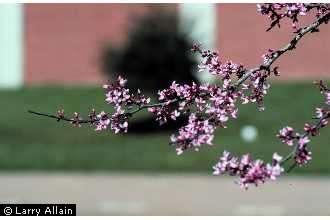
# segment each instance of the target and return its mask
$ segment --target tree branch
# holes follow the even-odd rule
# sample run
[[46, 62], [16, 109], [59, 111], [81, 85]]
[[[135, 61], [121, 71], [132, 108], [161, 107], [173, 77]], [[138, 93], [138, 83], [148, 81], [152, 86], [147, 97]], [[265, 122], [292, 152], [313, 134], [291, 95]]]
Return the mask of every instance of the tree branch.
[[[293, 157], [296, 153], [298, 149], [299, 145], [298, 140], [295, 146], [294, 146], [292, 151], [282, 160], [280, 164], [283, 165]], [[322, 121], [328, 118], [330, 116], [326, 115], [322, 117], [314, 124], [314, 125], [317, 130], [321, 128], [322, 124]], [[299, 139], [302, 138], [309, 136], [309, 133], [308, 132], [304, 132], [299, 138]], [[288, 172], [292, 170], [294, 167], [290, 169], [289, 169]]]
[[[320, 25], [329, 21], [330, 17], [330, 12], [323, 16], [318, 18], [311, 24], [301, 29], [293, 38], [290, 42], [281, 48], [276, 51], [272, 53], [272, 57], [265, 63], [257, 67], [247, 70], [243, 73], [242, 77], [232, 84], [231, 89], [237, 90], [241, 84], [247, 80], [252, 74], [258, 71], [266, 70], [270, 70], [272, 64], [279, 59], [282, 55], [291, 50], [295, 49], [298, 42], [308, 33], [310, 33], [317, 29]], [[170, 104], [174, 104], [180, 101], [179, 99], [173, 99], [166, 102], [151, 104], [144, 105], [140, 105], [135, 109], [131, 111], [124, 113], [125, 117], [129, 117], [142, 110], [147, 108], [156, 107], [161, 107]], [[83, 123], [93, 123], [98, 121], [94, 119], [86, 120], [83, 119], [79, 120], [70, 118], [62, 117], [54, 115], [28, 110], [29, 113], [37, 115], [56, 119], [58, 121], [63, 120], [63, 121]], [[206, 96], [209, 94], [204, 94], [202, 95]]]
[[247, 71], [246, 72], [240, 79], [236, 81], [233, 85], [236, 88], [242, 84], [245, 81], [255, 72], [263, 70], [270, 70], [271, 65], [282, 55], [286, 53], [288, 51], [295, 49], [297, 44], [306, 34], [311, 32], [317, 28], [322, 24], [328, 22], [330, 18], [330, 12], [325, 15], [315, 20], [314, 22], [307, 26], [301, 29], [293, 38], [290, 42], [281, 48], [276, 51], [272, 53], [272, 58], [267, 61], [266, 63], [254, 68]]

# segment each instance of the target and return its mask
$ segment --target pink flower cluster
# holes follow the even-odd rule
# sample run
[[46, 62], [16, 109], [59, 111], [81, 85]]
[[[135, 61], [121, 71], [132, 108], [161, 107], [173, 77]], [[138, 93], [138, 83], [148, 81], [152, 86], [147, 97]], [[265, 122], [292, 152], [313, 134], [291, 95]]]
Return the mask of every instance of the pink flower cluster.
[[209, 99], [210, 103], [208, 103], [205, 107], [205, 112], [209, 117], [210, 118], [215, 119], [217, 123], [216, 124], [220, 125], [222, 127], [226, 128], [226, 127], [225, 123], [228, 121], [229, 117], [236, 119], [238, 110], [236, 106], [236, 103], [239, 96], [240, 98], [240, 93], [228, 90], [228, 89], [217, 87], [219, 88], [213, 87], [209, 87], [208, 86], [210, 94], [209, 92], [210, 97]]
[[265, 4], [257, 4], [257, 11], [263, 15], [267, 15], [271, 22], [271, 26], [268, 30], [272, 29], [276, 24], [279, 28], [280, 26], [280, 20], [284, 18], [289, 18], [292, 22], [292, 27], [293, 27], [295, 31], [299, 30], [298, 25], [298, 16], [304, 16], [313, 9], [317, 10], [316, 11], [316, 17], [318, 17], [330, 11], [330, 7], [326, 4], [318, 4], [310, 3], [312, 4], [302, 3], [267, 3]]
[[307, 149], [307, 143], [311, 142], [307, 136], [305, 137], [299, 137], [298, 142], [298, 146], [295, 153], [294, 158], [295, 162], [300, 165], [303, 165], [308, 163], [312, 158], [311, 156], [312, 152]]
[[184, 84], [186, 85], [179, 85], [174, 81], [169, 88], [158, 92], [158, 99], [161, 103], [159, 105], [148, 108], [148, 111], [152, 113], [160, 124], [161, 125], [165, 123], [170, 119], [174, 120], [189, 109], [190, 105], [196, 100], [198, 102], [204, 102], [201, 96], [200, 92], [201, 92], [200, 88], [197, 84], [193, 83], [190, 85]]
[[273, 58], [273, 56], [274, 50], [272, 49], [268, 49], [267, 53], [263, 54], [262, 56], [264, 64], [268, 63], [269, 60]]
[[253, 161], [250, 157], [248, 153], [239, 158], [232, 156], [229, 152], [225, 151], [222, 157], [220, 157], [219, 161], [213, 168], [214, 171], [213, 174], [216, 175], [227, 173], [232, 176], [237, 176], [238, 178], [237, 182], [241, 187], [246, 189], [252, 184], [257, 186], [261, 183], [263, 183], [268, 179], [275, 180], [285, 170], [281, 167], [280, 163], [283, 158], [276, 153], [273, 154], [273, 159], [272, 164], [266, 163], [260, 159]]
[[255, 103], [257, 103], [258, 109], [262, 112], [265, 108], [263, 102], [264, 97], [267, 93], [268, 89], [270, 88], [270, 84], [267, 82], [267, 78], [271, 75], [269, 71], [255, 71], [250, 75], [248, 83], [242, 84], [242, 90], [243, 92], [241, 96], [242, 102], [243, 100], [242, 104], [246, 104], [250, 102]]
[[188, 113], [192, 108], [195, 112], [189, 118], [187, 125], [179, 129], [178, 134], [171, 137], [171, 144], [176, 146], [177, 153], [180, 154], [185, 150], [192, 148], [198, 150], [202, 144], [207, 144], [211, 145], [214, 131], [217, 127], [221, 127], [226, 128], [226, 122], [231, 118], [236, 118], [238, 110], [236, 106], [239, 99], [243, 105], [250, 102], [257, 103], [260, 110], [264, 110], [263, 103], [263, 98], [267, 93], [269, 86], [266, 79], [270, 76], [270, 71], [266, 70], [255, 71], [250, 74], [246, 83], [242, 85], [241, 89], [233, 86], [232, 81], [234, 78], [239, 79], [246, 71], [242, 64], [236, 64], [231, 61], [222, 63], [217, 52], [213, 52], [209, 50], [202, 50], [199, 45], [195, 44], [191, 50], [200, 53], [203, 59], [199, 67], [201, 72], [205, 70], [214, 75], [218, 76], [222, 83], [221, 85], [180, 85], [175, 82], [168, 88], [158, 92], [160, 104], [149, 108], [149, 112], [153, 113], [160, 124], [166, 123], [170, 119], [174, 120], [179, 116]]
[[110, 123], [110, 119], [107, 114], [103, 111], [97, 115], [95, 109], [92, 109], [91, 113], [89, 114], [89, 118], [91, 122], [91, 124], [95, 126], [95, 131], [99, 131], [106, 130]]
[[295, 133], [293, 128], [292, 128], [288, 126], [280, 130], [278, 135], [277, 136], [282, 142], [290, 146], [293, 146], [294, 142], [294, 140], [300, 135], [296, 133]]
[[128, 118], [125, 114], [125, 111], [123, 110], [119, 107], [117, 107], [115, 112], [111, 117], [111, 124], [110, 128], [116, 133], [118, 133], [122, 132], [126, 133], [128, 129]]
[[109, 85], [104, 85], [103, 87], [106, 91], [106, 102], [114, 106], [115, 111], [109, 119], [106, 113], [102, 112], [96, 116], [96, 121], [93, 123], [96, 127], [96, 131], [106, 130], [110, 124], [110, 128], [116, 133], [123, 132], [127, 132], [128, 126], [128, 119], [131, 113], [126, 110], [132, 109], [135, 106], [139, 107], [146, 105], [150, 102], [150, 98], [145, 98], [145, 97], [138, 88], [136, 95], [132, 94], [125, 86], [128, 81], [120, 76], [118, 76], [116, 83]]
[[127, 82], [127, 80], [123, 78], [119, 75], [117, 79], [116, 83], [109, 85], [103, 85], [104, 90], [105, 88], [106, 94], [106, 102], [115, 106], [116, 107], [120, 107], [124, 106], [131, 107], [134, 105], [138, 105], [139, 106], [147, 104], [150, 102], [150, 98], [145, 98], [143, 94], [140, 93], [142, 92], [138, 89], [136, 97], [132, 94], [130, 92], [125, 86]]
[[[295, 145], [293, 150], [295, 163], [302, 165], [307, 164], [312, 158], [311, 156], [312, 152], [308, 150], [307, 145], [310, 141], [308, 137], [309, 135], [314, 136], [318, 136], [320, 133], [320, 128], [325, 127], [328, 123], [330, 116], [330, 109], [326, 108], [316, 108], [315, 113], [315, 119], [319, 119], [318, 123], [313, 125], [305, 122], [304, 128], [305, 134], [300, 134], [294, 131], [294, 129], [290, 127], [285, 127], [281, 129], [277, 137], [284, 143], [291, 147]], [[317, 85], [319, 86], [321, 94], [325, 94], [326, 97], [329, 91], [326, 85], [321, 81]], [[325, 103], [327, 107], [329, 104], [326, 98]]]
[[179, 129], [179, 133], [177, 136], [173, 135], [171, 137], [171, 144], [176, 146], [176, 149], [177, 155], [182, 155], [183, 151], [189, 148], [193, 148], [197, 151], [198, 151], [200, 146], [206, 143], [207, 144], [212, 145], [212, 141], [214, 137], [213, 133], [214, 133], [215, 128], [209, 120], [204, 120], [197, 117], [195, 113], [193, 113], [189, 116], [189, 120], [187, 125]]
[[[174, 81], [169, 88], [158, 92], [158, 97], [159, 103], [148, 106], [148, 111], [152, 113], [160, 124], [164, 124], [169, 120], [174, 120], [178, 117], [189, 112], [193, 109], [195, 113], [190, 115], [190, 119], [187, 125], [179, 129], [177, 136], [172, 134], [171, 143], [176, 146], [177, 153], [181, 153], [185, 150], [191, 148], [198, 149], [203, 144], [211, 144], [213, 137], [213, 133], [216, 127], [226, 127], [226, 123], [228, 119], [237, 117], [237, 109], [236, 104], [239, 98], [243, 104], [250, 102], [257, 102], [261, 110], [262, 106], [263, 97], [267, 92], [269, 85], [265, 79], [270, 75], [264, 71], [255, 71], [249, 77], [249, 83], [243, 85], [242, 91], [231, 86], [232, 78], [240, 78], [242, 74], [246, 71], [242, 65], [235, 64], [231, 61], [222, 63], [219, 58], [218, 53], [209, 51], [202, 51], [198, 45], [194, 45], [193, 50], [198, 52], [202, 55], [203, 59], [200, 66], [200, 70], [206, 70], [210, 73], [219, 76], [223, 83], [221, 86], [215, 85], [197, 85], [196, 83], [180, 85]], [[145, 98], [138, 89], [137, 98], [125, 87], [127, 80], [119, 76], [116, 83], [111, 85], [103, 85], [106, 92], [106, 101], [115, 107], [115, 113], [108, 118], [107, 114], [103, 113], [95, 118], [94, 124], [97, 131], [104, 130], [109, 126], [116, 133], [127, 131], [129, 112], [128, 114], [127, 109], [131, 109], [134, 105], [140, 108], [146, 106], [151, 100]], [[106, 120], [99, 120], [102, 118]]]
[[118, 76], [117, 81], [117, 83], [110, 85], [103, 85], [103, 87], [106, 91], [106, 102], [107, 102], [116, 106], [120, 106], [130, 100], [131, 97], [129, 93], [129, 89], [126, 89], [125, 86], [127, 82], [128, 81], [120, 76]]
[[[231, 61], [223, 62], [220, 60], [218, 52], [200, 49], [200, 45], [194, 45], [192, 50], [201, 54], [202, 60], [199, 66], [200, 72], [205, 70], [210, 73], [219, 77], [222, 82], [222, 86], [214, 85], [197, 85], [196, 83], [180, 85], [174, 81], [169, 88], [158, 92], [158, 104], [148, 106], [148, 111], [154, 115], [156, 120], [162, 125], [169, 120], [176, 120], [176, 118], [188, 113], [192, 109], [196, 112], [190, 115], [187, 125], [179, 129], [178, 134], [171, 137], [171, 144], [176, 145], [176, 150], [178, 154], [189, 148], [199, 149], [202, 144], [211, 144], [214, 130], [219, 126], [225, 128], [228, 118], [237, 118], [237, 109], [236, 104], [239, 98], [243, 104], [251, 102], [257, 103], [260, 110], [264, 110], [263, 103], [263, 98], [270, 86], [266, 80], [270, 75], [270, 71], [266, 70], [255, 71], [251, 73], [246, 84], [242, 84], [242, 90], [232, 87], [232, 81], [234, 78], [239, 79], [247, 71], [242, 64], [236, 64]], [[145, 98], [138, 89], [136, 97], [125, 87], [127, 80], [119, 76], [114, 84], [102, 86], [106, 91], [106, 101], [110, 104], [114, 106], [115, 111], [110, 117], [104, 112], [94, 116], [93, 121], [97, 131], [105, 130], [109, 126], [116, 133], [123, 132], [127, 132], [129, 112], [133, 107], [144, 108], [150, 102], [150, 98]], [[271, 53], [267, 56], [271, 59]], [[267, 59], [265, 55], [264, 59]]]
[[192, 50], [200, 53], [202, 57], [202, 61], [201, 62], [199, 66], [198, 64], [199, 70], [200, 72], [205, 70], [209, 72], [210, 74], [215, 75], [220, 77], [224, 80], [229, 80], [233, 74], [238, 75], [240, 75], [244, 70], [244, 68], [242, 64], [238, 64], [234, 63], [231, 61], [229, 61], [222, 63], [219, 57], [219, 53], [215, 51], [206, 50], [202, 51], [199, 46], [201, 46], [195, 44]]
[[305, 133], [303, 134], [296, 133], [291, 127], [286, 127], [280, 130], [279, 134], [277, 135], [280, 140], [282, 140], [282, 142], [287, 144], [288, 146], [293, 147], [294, 157], [295, 163], [302, 165], [306, 164], [312, 159], [311, 154], [312, 154], [310, 150], [308, 150], [307, 145], [310, 141], [310, 140], [307, 135], [311, 135], [314, 136], [319, 135], [319, 129], [327, 124], [327, 119], [323, 119], [320, 123], [320, 125], [311, 125], [306, 123], [304, 127], [304, 129]]
[[[241, 98], [243, 105], [250, 102], [257, 103], [259, 110], [264, 110], [263, 101], [264, 96], [267, 94], [267, 90], [271, 87], [267, 81], [267, 79], [272, 72], [276, 76], [280, 75], [276, 67], [271, 71], [266, 68], [261, 70], [255, 71], [248, 77], [248, 82], [242, 85], [242, 90], [236, 89], [233, 95], [233, 90], [235, 90], [232, 86], [233, 79], [240, 79], [243, 75], [247, 71], [243, 64], [238, 64], [231, 61], [221, 62], [221, 59], [219, 57], [219, 53], [215, 51], [205, 50], [201, 50], [200, 45], [196, 44], [192, 47], [192, 51], [198, 52], [201, 54], [202, 58], [201, 64], [199, 66], [199, 71], [207, 71], [213, 75], [219, 76], [223, 83], [222, 86], [227, 92], [230, 95]], [[266, 62], [273, 57], [274, 50], [269, 49], [268, 53], [263, 55], [264, 62]]]
[[236, 118], [237, 110], [235, 103], [238, 96], [236, 92], [227, 90], [215, 85], [198, 85], [193, 83], [192, 85], [180, 85], [174, 82], [169, 88], [158, 92], [160, 104], [147, 109], [155, 115], [157, 121], [161, 124], [165, 123], [169, 120], [176, 120], [177, 117], [183, 114], [187, 114], [192, 108], [195, 112], [190, 114], [187, 125], [179, 129], [178, 134], [171, 136], [171, 144], [176, 146], [176, 150], [178, 154], [181, 154], [184, 150], [192, 148], [198, 150], [201, 145], [205, 143], [211, 145], [215, 128], [219, 126], [226, 127], [225, 124], [229, 117]]
[[[70, 119], [72, 120], [71, 123], [73, 126], [77, 127], [81, 127], [81, 123], [80, 123], [82, 119], [79, 114], [80, 113], [75, 112], [74, 115], [74, 117]], [[61, 114], [58, 110], [59, 115], [63, 114], [64, 117], [64, 112], [61, 112]]]
[[320, 81], [315, 83], [319, 88], [321, 94], [325, 96], [325, 103], [326, 105], [330, 105], [330, 90], [325, 83], [321, 80]]

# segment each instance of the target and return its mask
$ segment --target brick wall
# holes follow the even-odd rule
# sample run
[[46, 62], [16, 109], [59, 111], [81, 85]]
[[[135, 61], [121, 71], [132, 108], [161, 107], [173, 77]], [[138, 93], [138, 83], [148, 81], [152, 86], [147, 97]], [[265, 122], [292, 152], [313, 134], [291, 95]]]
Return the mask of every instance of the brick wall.
[[[105, 80], [100, 68], [99, 61], [101, 50], [105, 44], [111, 44], [118, 47], [125, 42], [125, 36], [134, 16], [140, 16], [158, 8], [173, 10], [177, 10], [177, 4], [158, 5], [154, 4], [25, 4], [24, 10], [25, 18], [25, 84], [41, 84], [45, 83], [58, 84], [99, 84]], [[217, 32], [217, 46], [223, 58], [243, 63], [251, 67], [262, 62], [261, 55], [269, 48], [277, 48], [287, 42], [292, 36], [290, 24], [283, 25], [280, 30], [276, 29], [270, 32], [265, 32], [266, 27], [269, 23], [266, 17], [261, 16], [257, 13], [255, 4], [217, 4]], [[323, 26], [320, 33], [307, 36], [294, 52], [294, 56], [285, 56], [278, 62], [282, 75], [280, 79], [292, 79], [330, 77], [330, 66], [329, 62], [330, 54], [330, 28]], [[305, 18], [304, 22], [309, 22]]]
[[[94, 84], [104, 81], [104, 77], [101, 71], [99, 63], [100, 55], [103, 47], [107, 44], [112, 44], [112, 46], [119, 46], [123, 43], [131, 21], [137, 16], [145, 15], [150, 10], [154, 10], [155, 5], [147, 4], [44, 4], [25, 4], [25, 84], [39, 84], [43, 83], [60, 84], [66, 83], [87, 84]], [[158, 5], [157, 7], [174, 8], [177, 6], [173, 5], [169, 6]]]
[[[268, 48], [272, 48], [276, 49], [285, 44], [291, 39], [293, 35], [290, 23], [283, 23], [280, 29], [276, 28], [269, 32], [265, 31], [269, 24], [268, 18], [257, 13], [255, 4], [221, 4], [217, 6], [217, 30], [218, 48], [223, 57], [235, 61], [242, 62], [250, 67], [260, 64], [262, 61], [261, 55], [266, 52]], [[286, 54], [281, 57], [275, 65], [280, 65], [281, 77], [278, 79], [304, 79], [309, 78], [313, 79], [322, 78], [330, 78], [330, 30], [329, 25], [323, 25], [320, 29], [320, 33], [311, 34], [301, 40], [296, 50], [292, 51], [290, 55]], [[303, 19], [301, 21], [306, 24], [315, 18]]]

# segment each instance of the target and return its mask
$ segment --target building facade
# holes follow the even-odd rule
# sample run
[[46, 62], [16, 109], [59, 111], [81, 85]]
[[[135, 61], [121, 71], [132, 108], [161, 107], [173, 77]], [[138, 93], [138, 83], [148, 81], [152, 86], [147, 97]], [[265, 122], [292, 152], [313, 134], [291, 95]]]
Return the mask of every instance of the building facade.
[[[193, 19], [191, 36], [195, 41], [204, 43], [205, 47], [217, 48], [223, 60], [231, 60], [242, 63], [249, 67], [254, 67], [262, 62], [261, 55], [270, 48], [276, 49], [282, 46], [290, 40], [293, 35], [290, 22], [283, 24], [280, 30], [276, 28], [269, 32], [265, 31], [269, 23], [266, 17], [257, 13], [255, 4], [160, 4], [107, 4], [14, 4], [0, 5], [0, 25], [1, 29], [0, 40], [0, 87], [19, 87], [23, 85], [54, 84], [100, 84], [106, 80], [100, 66], [100, 52], [106, 43], [116, 47], [125, 44], [126, 36], [132, 22], [136, 16], [142, 16], [154, 10], [168, 10], [178, 14], [180, 19], [180, 27], [184, 28]], [[281, 77], [278, 79], [309, 79], [330, 78], [330, 41], [330, 28], [321, 27], [321, 32], [307, 36], [290, 55], [283, 56], [276, 65], [280, 66]], [[306, 17], [301, 21], [306, 24], [315, 18]]]

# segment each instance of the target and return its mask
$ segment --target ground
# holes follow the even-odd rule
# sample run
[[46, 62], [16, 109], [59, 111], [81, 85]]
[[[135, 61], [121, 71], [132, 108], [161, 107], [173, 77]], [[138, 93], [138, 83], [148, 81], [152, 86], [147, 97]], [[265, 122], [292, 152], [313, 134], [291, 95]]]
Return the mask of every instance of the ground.
[[330, 215], [329, 205], [330, 201], [330, 177], [284, 177], [275, 182], [268, 182], [258, 187], [253, 186], [247, 191], [240, 189], [234, 182], [233, 178], [180, 173], [174, 174], [149, 174], [83, 173], [23, 173], [0, 173], [0, 193], [1, 203], [70, 203], [77, 204], [77, 215]]

